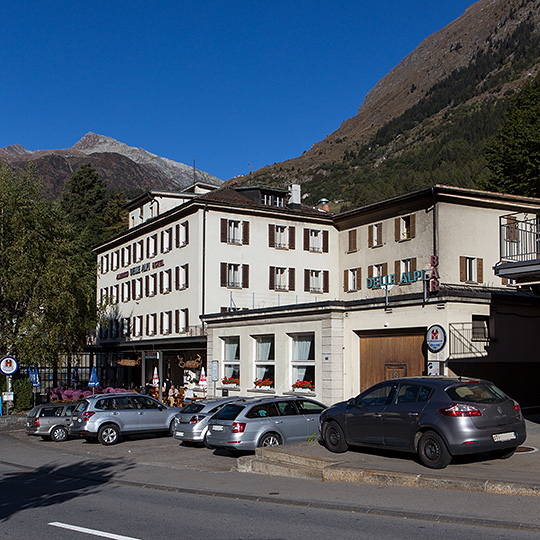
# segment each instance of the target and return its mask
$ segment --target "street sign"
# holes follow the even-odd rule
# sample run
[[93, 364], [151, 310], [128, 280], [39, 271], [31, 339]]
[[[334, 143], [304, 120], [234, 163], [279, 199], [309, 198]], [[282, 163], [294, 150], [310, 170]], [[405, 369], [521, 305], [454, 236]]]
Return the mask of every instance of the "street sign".
[[17, 372], [18, 368], [18, 364], [17, 360], [13, 357], [9, 356], [4, 356], [0, 361], [0, 371], [3, 375], [10, 376]]
[[446, 343], [446, 334], [444, 329], [441, 325], [435, 324], [428, 328], [426, 336], [426, 344], [429, 351], [433, 353], [437, 353], [441, 351], [444, 347]]
[[14, 393], [12, 392], [2, 392], [2, 400], [8, 402], [13, 402], [14, 400]]

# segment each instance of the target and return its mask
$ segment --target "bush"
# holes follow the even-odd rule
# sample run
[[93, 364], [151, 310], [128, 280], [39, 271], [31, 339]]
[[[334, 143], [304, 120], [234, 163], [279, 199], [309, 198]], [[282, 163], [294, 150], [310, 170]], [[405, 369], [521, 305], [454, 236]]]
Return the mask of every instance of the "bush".
[[14, 394], [15, 401], [14, 406], [16, 412], [19, 412], [31, 409], [33, 404], [32, 384], [28, 378], [20, 378], [12, 381], [12, 387]]

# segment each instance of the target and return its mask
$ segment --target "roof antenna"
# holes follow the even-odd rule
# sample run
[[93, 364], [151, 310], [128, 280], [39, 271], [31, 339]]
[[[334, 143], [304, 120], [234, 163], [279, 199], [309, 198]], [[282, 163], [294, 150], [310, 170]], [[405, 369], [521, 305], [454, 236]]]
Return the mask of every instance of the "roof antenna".
[[196, 181], [196, 174], [195, 161], [195, 157], [193, 160], [193, 182], [195, 185]]

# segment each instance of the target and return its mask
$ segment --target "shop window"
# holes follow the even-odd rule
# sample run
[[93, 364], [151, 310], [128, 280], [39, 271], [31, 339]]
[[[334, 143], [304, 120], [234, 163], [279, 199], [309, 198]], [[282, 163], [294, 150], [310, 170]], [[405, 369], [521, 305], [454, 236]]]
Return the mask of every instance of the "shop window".
[[304, 334], [292, 335], [292, 356], [291, 363], [292, 381], [293, 385], [297, 381], [308, 381], [315, 387], [315, 342], [313, 333], [308, 333]]
[[255, 339], [256, 350], [255, 357], [255, 380], [260, 381], [254, 385], [263, 388], [273, 388], [275, 385], [275, 367], [274, 344], [274, 335], [269, 336], [257, 336]]
[[240, 337], [229, 337], [227, 338], [223, 338], [223, 376], [229, 378], [240, 379]]

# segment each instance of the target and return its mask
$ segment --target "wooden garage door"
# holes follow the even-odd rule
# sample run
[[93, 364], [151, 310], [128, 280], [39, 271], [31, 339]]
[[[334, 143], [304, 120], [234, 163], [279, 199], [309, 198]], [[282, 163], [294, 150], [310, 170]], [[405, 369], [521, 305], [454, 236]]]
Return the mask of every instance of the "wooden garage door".
[[414, 330], [402, 333], [359, 333], [360, 341], [360, 387], [362, 391], [383, 380], [405, 376], [416, 376], [425, 374], [426, 359], [425, 346], [425, 329]]

